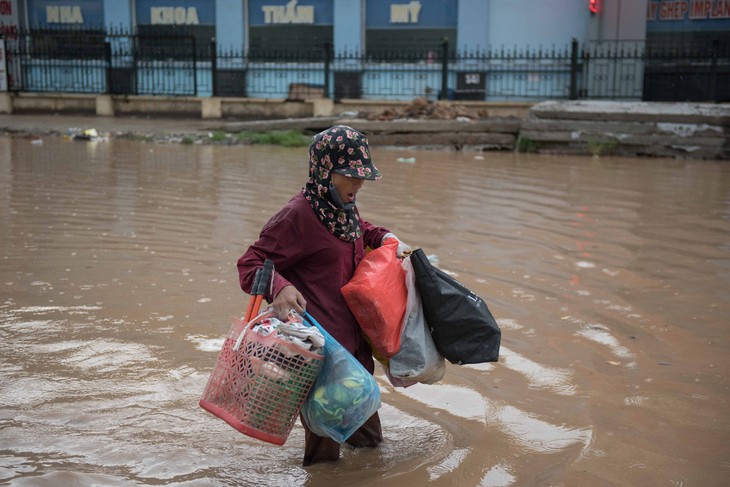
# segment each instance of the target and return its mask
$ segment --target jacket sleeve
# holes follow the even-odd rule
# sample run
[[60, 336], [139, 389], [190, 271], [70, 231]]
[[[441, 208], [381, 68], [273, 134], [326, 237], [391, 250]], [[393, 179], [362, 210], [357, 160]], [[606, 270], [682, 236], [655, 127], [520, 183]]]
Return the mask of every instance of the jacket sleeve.
[[363, 231], [364, 245], [373, 249], [375, 249], [381, 246], [383, 237], [391, 231], [384, 227], [379, 227], [361, 219], [361, 224]]
[[261, 268], [266, 259], [272, 260], [274, 264], [274, 271], [273, 285], [267, 290], [264, 296], [268, 302], [272, 302], [281, 289], [292, 284], [277, 272], [296, 264], [301, 258], [303, 254], [302, 250], [304, 243], [300, 230], [293, 212], [285, 209], [275, 215], [262, 229], [257, 241], [252, 244], [238, 260], [237, 265], [241, 289], [250, 294], [257, 269]]

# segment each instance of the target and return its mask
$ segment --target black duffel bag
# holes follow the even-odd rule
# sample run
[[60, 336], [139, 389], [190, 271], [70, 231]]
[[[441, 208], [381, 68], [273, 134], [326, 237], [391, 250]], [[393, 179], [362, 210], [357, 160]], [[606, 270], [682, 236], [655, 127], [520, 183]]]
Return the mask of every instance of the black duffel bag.
[[501, 331], [485, 302], [481, 298], [470, 291], [459, 282], [431, 264], [422, 249], [417, 249], [412, 253], [411, 258], [415, 273], [416, 284], [421, 296], [425, 318], [429, 326], [437, 349], [450, 363], [459, 364], [494, 362], [498, 360], [501, 337]]

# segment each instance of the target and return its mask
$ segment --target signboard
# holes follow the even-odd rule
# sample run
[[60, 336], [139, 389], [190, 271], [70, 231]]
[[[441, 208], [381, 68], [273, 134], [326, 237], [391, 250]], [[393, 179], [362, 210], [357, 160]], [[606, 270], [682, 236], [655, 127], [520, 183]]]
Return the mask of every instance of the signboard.
[[215, 1], [207, 0], [136, 0], [136, 7], [137, 23], [140, 25], [161, 25], [178, 26], [215, 25]]
[[249, 52], [254, 56], [282, 55], [293, 60], [322, 60], [324, 55], [324, 46], [333, 42], [334, 0], [248, 0], [248, 20]]
[[687, 32], [710, 31], [730, 31], [730, 0], [650, 0], [647, 4], [647, 32]]
[[480, 71], [476, 71], [474, 72], [463, 72], [457, 73], [457, 85], [455, 95], [455, 99], [468, 100], [484, 100], [486, 92], [486, 72]]
[[458, 0], [367, 0], [366, 5], [366, 28], [455, 28], [457, 24], [457, 18]]
[[5, 38], [14, 38], [17, 36], [18, 28], [18, 7], [17, 0], [2, 0], [0, 3], [0, 34]]
[[442, 42], [444, 38], [451, 40], [451, 51], [456, 44], [456, 40], [458, 0], [367, 0], [366, 5], [366, 31], [365, 46], [369, 57], [386, 60], [404, 53], [417, 56], [416, 61], [432, 62], [441, 51]]
[[249, 6], [248, 17], [250, 26], [300, 25], [333, 25], [333, 0], [249, 0]]
[[65, 28], [96, 29], [104, 26], [103, 0], [71, 0], [67, 2], [59, 2], [55, 0], [28, 0], [28, 13], [31, 28]]

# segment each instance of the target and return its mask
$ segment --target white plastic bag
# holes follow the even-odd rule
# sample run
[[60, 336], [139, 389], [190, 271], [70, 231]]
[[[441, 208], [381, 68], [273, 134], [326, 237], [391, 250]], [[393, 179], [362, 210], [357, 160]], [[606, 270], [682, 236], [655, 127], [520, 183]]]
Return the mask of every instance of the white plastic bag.
[[415, 283], [415, 276], [409, 256], [401, 261], [406, 277], [406, 284], [408, 291], [408, 297], [400, 348], [399, 352], [389, 360], [387, 372], [393, 385], [406, 387], [417, 382], [429, 384], [437, 382], [443, 378], [446, 370], [445, 359], [441, 356], [436, 348], [424, 316], [421, 298]]

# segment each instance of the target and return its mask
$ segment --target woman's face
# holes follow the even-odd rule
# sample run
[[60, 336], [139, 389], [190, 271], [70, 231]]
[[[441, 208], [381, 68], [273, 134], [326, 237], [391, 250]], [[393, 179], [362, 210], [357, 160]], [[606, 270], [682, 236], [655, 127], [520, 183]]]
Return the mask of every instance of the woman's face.
[[356, 195], [363, 185], [366, 180], [362, 179], [344, 176], [338, 173], [333, 172], [331, 176], [333, 185], [334, 185], [343, 203], [351, 203], [355, 202]]

